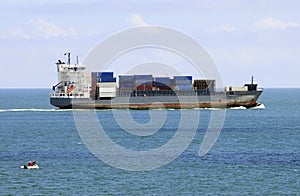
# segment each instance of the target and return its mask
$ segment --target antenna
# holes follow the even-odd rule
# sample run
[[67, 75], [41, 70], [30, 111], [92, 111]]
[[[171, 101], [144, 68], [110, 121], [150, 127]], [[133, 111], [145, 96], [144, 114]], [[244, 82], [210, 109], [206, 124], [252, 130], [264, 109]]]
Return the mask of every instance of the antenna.
[[254, 77], [252, 75], [251, 79], [251, 83], [253, 86], [253, 79]]
[[68, 59], [67, 64], [70, 65], [70, 52], [68, 53], [63, 54], [68, 56]]
[[76, 64], [79, 65], [79, 56], [76, 56]]

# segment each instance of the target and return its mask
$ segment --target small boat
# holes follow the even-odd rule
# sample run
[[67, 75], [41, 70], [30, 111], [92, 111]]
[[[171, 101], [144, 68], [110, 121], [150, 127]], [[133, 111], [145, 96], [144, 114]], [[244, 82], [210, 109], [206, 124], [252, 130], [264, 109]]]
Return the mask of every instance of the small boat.
[[38, 169], [39, 167], [37, 164], [35, 165], [29, 166], [25, 165], [21, 166], [21, 169]]
[[21, 166], [21, 169], [38, 169], [39, 167], [36, 163], [35, 159], [34, 161], [31, 162], [31, 161], [27, 163], [29, 164]]

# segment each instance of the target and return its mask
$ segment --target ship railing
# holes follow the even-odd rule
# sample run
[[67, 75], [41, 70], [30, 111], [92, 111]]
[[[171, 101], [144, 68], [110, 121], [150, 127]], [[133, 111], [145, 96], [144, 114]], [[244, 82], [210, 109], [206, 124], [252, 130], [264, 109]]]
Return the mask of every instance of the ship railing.
[[150, 96], [209, 96], [213, 94], [215, 94], [215, 92], [211, 92], [208, 90], [207, 89], [203, 90], [156, 90], [158, 91], [152, 90], [128, 90], [118, 89], [117, 92], [117, 96], [122, 97], [129, 97]]
[[263, 91], [265, 89], [261, 88], [257, 88], [257, 91]]
[[74, 94], [58, 93], [52, 93], [50, 94], [51, 98], [90, 98], [88, 97], [87, 97], [83, 94]]

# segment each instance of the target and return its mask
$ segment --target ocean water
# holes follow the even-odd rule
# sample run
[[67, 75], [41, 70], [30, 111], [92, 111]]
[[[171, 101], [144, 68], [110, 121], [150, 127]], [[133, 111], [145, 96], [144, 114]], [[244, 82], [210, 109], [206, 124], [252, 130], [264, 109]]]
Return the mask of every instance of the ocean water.
[[[300, 195], [300, 89], [266, 89], [259, 100], [265, 105], [265, 109], [247, 110], [242, 108], [226, 110], [226, 119], [221, 133], [216, 143], [209, 153], [202, 157], [197, 154], [210, 118], [211, 110], [200, 110], [200, 122], [195, 136], [186, 150], [177, 158], [167, 165], [148, 171], [127, 171], [113, 167], [105, 163], [92, 154], [84, 144], [76, 128], [73, 116], [73, 111], [56, 109], [49, 104], [49, 89], [0, 89], [0, 186], [0, 195], [100, 195], [105, 194], [146, 195], [214, 195], [218, 194], [235, 195], [247, 194], [254, 195], [281, 195], [285, 194]], [[169, 110], [163, 127], [156, 133], [150, 136], [137, 137], [126, 134], [115, 121], [111, 110], [97, 111], [97, 116], [107, 134], [115, 142], [129, 149], [136, 150], [147, 150], [161, 146], [176, 134], [179, 119], [182, 111], [178, 110]], [[151, 119], [148, 111], [130, 111], [131, 116], [136, 122], [146, 125]], [[24, 170], [19, 167], [32, 160], [36, 160], [40, 168], [35, 170]], [[159, 116], [161, 111], [152, 111]], [[191, 109], [190, 113], [197, 112]]]

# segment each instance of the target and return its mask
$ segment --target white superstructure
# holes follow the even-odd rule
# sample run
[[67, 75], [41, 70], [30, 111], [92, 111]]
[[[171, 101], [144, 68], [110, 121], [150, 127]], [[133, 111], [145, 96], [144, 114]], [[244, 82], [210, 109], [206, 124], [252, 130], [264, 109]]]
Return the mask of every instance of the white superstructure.
[[53, 87], [54, 93], [51, 94], [51, 97], [72, 98], [90, 98], [91, 88], [91, 74], [86, 72], [86, 67], [78, 62], [78, 60], [76, 64], [71, 64], [70, 61], [70, 53], [66, 53], [65, 55], [68, 55], [68, 61], [67, 63], [63, 62], [60, 60], [56, 63], [57, 67], [58, 79], [59, 83], [54, 86]]

